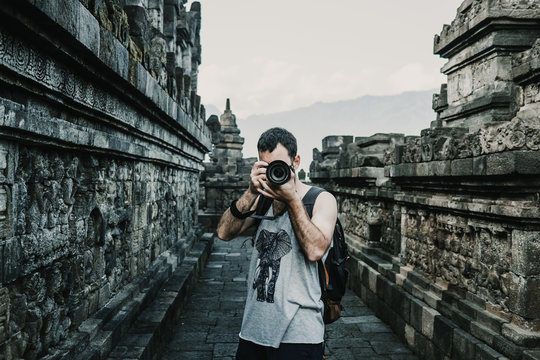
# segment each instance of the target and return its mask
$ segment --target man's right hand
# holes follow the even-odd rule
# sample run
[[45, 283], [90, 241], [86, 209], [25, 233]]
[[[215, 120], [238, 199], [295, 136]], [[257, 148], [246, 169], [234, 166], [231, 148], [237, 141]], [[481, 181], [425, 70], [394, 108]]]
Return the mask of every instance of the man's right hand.
[[[266, 182], [266, 167], [268, 163], [261, 161], [256, 161], [253, 166], [250, 175], [250, 180], [249, 187], [238, 200], [237, 198], [236, 207], [241, 213], [245, 213], [251, 210], [254, 210], [257, 204], [257, 199], [264, 188], [262, 183]], [[230, 240], [244, 231], [255, 223], [254, 219], [250, 217], [244, 219], [240, 219], [233, 216], [229, 208], [227, 209], [219, 221], [217, 228], [217, 234], [220, 239], [225, 240]]]
[[266, 168], [268, 165], [268, 163], [263, 161], [256, 161], [253, 166], [250, 175], [250, 183], [249, 188], [250, 192], [256, 195], [260, 194], [260, 190], [264, 190], [262, 183], [267, 181], [266, 176]]

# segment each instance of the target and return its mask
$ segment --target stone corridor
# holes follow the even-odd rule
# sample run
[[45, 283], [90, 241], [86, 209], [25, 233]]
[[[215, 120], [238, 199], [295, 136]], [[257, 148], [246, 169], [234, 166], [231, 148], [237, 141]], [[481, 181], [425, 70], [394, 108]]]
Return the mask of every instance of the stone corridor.
[[[185, 0], [29, 0], [1, 2], [0, 27], [0, 360], [131, 360], [232, 358], [236, 348], [246, 288], [246, 268], [251, 247], [244, 237], [225, 244], [212, 236], [222, 212], [247, 189], [253, 158], [242, 157], [244, 140], [228, 101], [222, 117], [208, 113], [197, 87], [201, 52], [201, 2]], [[433, 53], [448, 62], [440, 69], [446, 79], [432, 99], [433, 118], [419, 134], [382, 133], [366, 134], [361, 113], [351, 118], [350, 134], [330, 134], [322, 139], [322, 150], [314, 149], [308, 180], [334, 194], [352, 257], [350, 287], [343, 318], [328, 327], [327, 352], [329, 359], [392, 359], [417, 357], [423, 359], [540, 360], [540, 112], [540, 0], [463, 0], [452, 21], [434, 36]]]
[[[178, 323], [174, 328], [172, 336], [162, 360], [205, 359], [213, 359], [217, 360], [234, 359], [241, 323], [246, 291], [247, 270], [252, 249], [249, 237], [239, 237], [228, 243], [216, 239], [208, 262], [186, 305]], [[343, 301], [344, 308], [343, 317], [333, 324], [328, 325], [326, 337], [326, 354], [328, 360], [367, 359], [418, 359], [392, 332], [390, 328], [379, 319], [374, 314], [350, 289]]]

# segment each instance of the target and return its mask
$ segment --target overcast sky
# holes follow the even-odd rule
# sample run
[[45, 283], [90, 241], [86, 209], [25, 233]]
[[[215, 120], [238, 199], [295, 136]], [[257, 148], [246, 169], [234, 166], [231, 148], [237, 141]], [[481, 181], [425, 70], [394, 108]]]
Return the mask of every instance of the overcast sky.
[[462, 0], [329, 0], [200, 0], [202, 7], [202, 63], [199, 69], [198, 91], [204, 104], [213, 104], [222, 112], [227, 98], [231, 98], [232, 109], [239, 119], [254, 114], [273, 113], [310, 105], [319, 101], [327, 102], [357, 98], [364, 95], [387, 95], [412, 90], [437, 89], [445, 80], [439, 69], [447, 61], [433, 54], [433, 36], [441, 32], [443, 24], [451, 23]]

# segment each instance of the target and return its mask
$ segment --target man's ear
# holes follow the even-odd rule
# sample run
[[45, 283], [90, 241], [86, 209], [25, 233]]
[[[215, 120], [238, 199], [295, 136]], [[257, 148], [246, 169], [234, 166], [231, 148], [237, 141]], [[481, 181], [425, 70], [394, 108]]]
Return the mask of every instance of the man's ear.
[[300, 163], [300, 155], [296, 155], [293, 161], [293, 165], [296, 171], [297, 170], [298, 170]]

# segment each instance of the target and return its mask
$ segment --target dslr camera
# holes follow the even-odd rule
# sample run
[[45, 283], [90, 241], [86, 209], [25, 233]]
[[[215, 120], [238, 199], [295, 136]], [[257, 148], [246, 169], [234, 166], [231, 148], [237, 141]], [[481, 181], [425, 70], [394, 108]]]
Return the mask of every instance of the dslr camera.
[[280, 186], [284, 184], [289, 181], [291, 175], [291, 171], [294, 172], [294, 167], [281, 160], [275, 160], [270, 163], [267, 167], [266, 171], [266, 175], [268, 182], [272, 185], [276, 186]]

